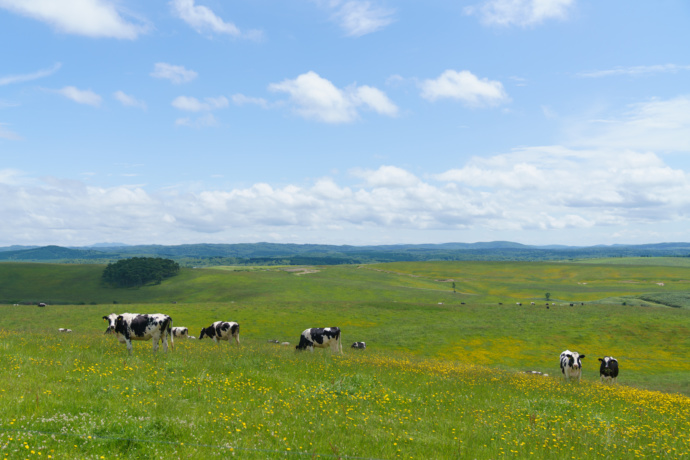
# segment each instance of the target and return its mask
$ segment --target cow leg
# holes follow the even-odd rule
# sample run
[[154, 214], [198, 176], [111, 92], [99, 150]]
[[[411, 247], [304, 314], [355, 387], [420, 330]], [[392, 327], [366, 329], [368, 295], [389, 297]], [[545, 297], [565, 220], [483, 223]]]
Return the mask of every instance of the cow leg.
[[131, 340], [127, 339], [126, 340], [127, 349], [130, 355], [132, 355], [132, 352], [133, 348]]
[[220, 343], [219, 342], [216, 336], [214, 336], [213, 339], [216, 344]]
[[167, 335], [164, 334], [162, 339], [163, 345], [163, 351], [167, 353], [168, 349], [168, 340]]
[[154, 338], [152, 339], [153, 343], [153, 350], [154, 354], [158, 349], [159, 345], [159, 338]]
[[235, 334], [234, 337], [237, 344], [239, 347], [240, 343], [239, 334]]

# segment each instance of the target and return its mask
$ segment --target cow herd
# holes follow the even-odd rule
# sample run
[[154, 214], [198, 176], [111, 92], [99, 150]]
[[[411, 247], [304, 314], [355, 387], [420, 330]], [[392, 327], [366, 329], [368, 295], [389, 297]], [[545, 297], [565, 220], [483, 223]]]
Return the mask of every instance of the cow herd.
[[[114, 333], [119, 342], [127, 345], [128, 352], [132, 354], [132, 341], [153, 340], [153, 352], [157, 351], [159, 342], [163, 342], [163, 350], [167, 353], [169, 337], [171, 349], [174, 349], [174, 338], [184, 338], [195, 339], [189, 335], [188, 327], [172, 327], [172, 317], [162, 314], [134, 314], [130, 313], [112, 314], [102, 317], [108, 324], [105, 334]], [[308, 349], [313, 352], [315, 348], [330, 348], [332, 352], [342, 353], [341, 330], [337, 327], [327, 327], [325, 328], [310, 328], [302, 331], [296, 350], [304, 350]], [[233, 340], [240, 346], [240, 325], [236, 322], [217, 321], [209, 326], [201, 329], [199, 340], [207, 337], [213, 339], [216, 344], [221, 340], [229, 341]], [[582, 364], [581, 360], [585, 358], [585, 354], [564, 350], [560, 356], [560, 367], [565, 381], [575, 380], [580, 381], [582, 374]], [[618, 361], [612, 357], [599, 358], [600, 364], [600, 378], [602, 382], [616, 383], [619, 372]], [[351, 347], [355, 349], [366, 349], [366, 342], [354, 342]], [[290, 344], [276, 340], [268, 340], [274, 343], [284, 345]], [[71, 332], [71, 330], [60, 328], [60, 332]]]
[[[128, 352], [132, 354], [132, 341], [138, 341], [153, 340], [153, 352], [157, 351], [160, 341], [163, 345], [163, 350], [167, 352], [169, 338], [171, 349], [174, 349], [174, 338], [183, 338], [196, 339], [189, 335], [188, 327], [172, 327], [172, 317], [162, 314], [137, 314], [129, 313], [117, 314], [113, 313], [102, 318], [109, 324], [104, 334], [114, 334], [119, 342], [127, 345]], [[315, 348], [330, 348], [332, 351], [342, 353], [341, 334], [340, 327], [328, 327], [326, 328], [310, 328], [303, 331], [296, 349], [301, 350], [308, 349], [313, 352]], [[201, 329], [199, 340], [207, 337], [213, 339], [216, 344], [221, 340], [229, 341], [234, 340], [239, 347], [240, 343], [240, 325], [236, 322], [217, 321], [209, 326]], [[366, 349], [365, 342], [355, 342], [351, 348]], [[71, 331], [60, 328], [61, 332]], [[290, 345], [287, 341], [281, 345]], [[276, 340], [271, 342], [280, 343]]]

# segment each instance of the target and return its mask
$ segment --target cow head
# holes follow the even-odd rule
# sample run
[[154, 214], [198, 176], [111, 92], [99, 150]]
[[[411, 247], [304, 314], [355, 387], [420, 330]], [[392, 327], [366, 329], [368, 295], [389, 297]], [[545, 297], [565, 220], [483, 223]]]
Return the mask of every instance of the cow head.
[[213, 338], [215, 335], [215, 331], [213, 327], [214, 326], [211, 326], [207, 328], [202, 328], [201, 331], [199, 335], [199, 340], [204, 338], [205, 337]]
[[118, 318], [118, 315], [113, 313], [107, 316], [103, 316], [103, 320], [105, 320], [108, 324], [108, 326], [104, 333], [105, 334], [114, 333], [115, 329], [116, 322]]
[[617, 365], [617, 361], [615, 358], [611, 357], [604, 357], [603, 359], [601, 358], [597, 359], [601, 362], [601, 366], [600, 368], [602, 372], [606, 370], [612, 370], [615, 362], [616, 367]]
[[573, 369], [580, 369], [582, 365], [581, 364], [581, 359], [585, 358], [585, 355], [580, 355], [579, 353], [575, 352], [570, 352], [565, 355], [565, 356], [567, 360], [567, 365]]

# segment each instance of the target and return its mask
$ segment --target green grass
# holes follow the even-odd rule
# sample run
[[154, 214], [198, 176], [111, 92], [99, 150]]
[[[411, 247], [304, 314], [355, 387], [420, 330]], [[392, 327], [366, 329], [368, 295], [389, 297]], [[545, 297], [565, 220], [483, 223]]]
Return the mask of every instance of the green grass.
[[[277, 458], [564, 458], [601, 455], [618, 458], [659, 457], [676, 458], [690, 450], [690, 309], [623, 305], [621, 299], [635, 300], [644, 293], [681, 294], [687, 269], [680, 267], [464, 262], [335, 267], [318, 267], [318, 272], [300, 275], [280, 269], [251, 271], [189, 270], [159, 286], [120, 291], [98, 286], [100, 271], [81, 266], [0, 264], [0, 287], [0, 298], [23, 299], [34, 291], [37, 299], [101, 298], [131, 299], [131, 305], [114, 305], [108, 299], [98, 305], [0, 306], [0, 458], [193, 458], [206, 457]], [[113, 337], [104, 335], [103, 314], [127, 312], [170, 314], [176, 326], [188, 326], [192, 335], [215, 320], [232, 320], [241, 323], [241, 348], [207, 341], [177, 341], [174, 352], [151, 354], [151, 342], [135, 342], [132, 357]], [[267, 344], [267, 339], [296, 342], [303, 328], [332, 325], [341, 326], [346, 354], [341, 357], [319, 350], [312, 354]], [[582, 384], [563, 384], [557, 358], [565, 348], [586, 354]], [[599, 384], [597, 358], [608, 354], [620, 359], [620, 383], [613, 387]], [[367, 351], [351, 350], [346, 347], [353, 341], [367, 341]], [[550, 291], [557, 304], [546, 310], [542, 293]], [[550, 377], [534, 377], [519, 373], [528, 369], [546, 372]], [[74, 334], [58, 334], [58, 327], [72, 328]], [[568, 306], [572, 300], [582, 300], [586, 305]], [[450, 280], [455, 280], [458, 292], [453, 294]], [[653, 283], [658, 279], [666, 280], [663, 288]]]

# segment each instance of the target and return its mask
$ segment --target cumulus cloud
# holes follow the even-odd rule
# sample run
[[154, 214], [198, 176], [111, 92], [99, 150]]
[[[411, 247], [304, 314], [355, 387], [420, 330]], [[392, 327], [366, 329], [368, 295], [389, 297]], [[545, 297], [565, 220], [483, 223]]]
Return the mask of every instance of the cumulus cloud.
[[201, 101], [197, 98], [185, 96], [179, 96], [172, 101], [172, 106], [178, 109], [192, 112], [209, 111], [228, 107], [229, 103], [228, 99], [224, 96], [214, 97], [208, 97]]
[[295, 113], [305, 118], [328, 123], [345, 123], [354, 121], [359, 118], [359, 109], [367, 109], [383, 115], [394, 116], [398, 114], [398, 108], [383, 92], [373, 87], [352, 85], [343, 89], [336, 87], [333, 83], [314, 72], [310, 71], [292, 80], [288, 79], [282, 82], [269, 85], [269, 91], [288, 93]]
[[256, 39], [261, 38], [261, 32], [255, 30], [244, 33], [233, 23], [225, 21], [217, 15], [209, 8], [205, 6], [196, 5], [194, 0], [172, 0], [170, 3], [173, 13], [201, 34], [209, 32], [219, 34], [229, 35], [235, 37], [244, 37]]
[[195, 71], [186, 69], [184, 67], [161, 62], [155, 64], [154, 71], [149, 75], [155, 78], [167, 79], [176, 84], [186, 83], [195, 79], [199, 75]]
[[250, 97], [239, 93], [235, 94], [231, 97], [233, 103], [238, 106], [249, 105], [256, 105], [263, 108], [268, 108], [269, 106], [268, 101], [262, 98]]
[[135, 97], [128, 95], [122, 91], [118, 91], [113, 94], [113, 97], [123, 104], [124, 106], [140, 108], [145, 110], [147, 107], [145, 102], [136, 99]]
[[446, 70], [436, 79], [427, 79], [420, 83], [422, 97], [431, 101], [446, 98], [459, 100], [470, 107], [494, 106], [508, 102], [510, 100], [500, 81], [491, 81], [485, 78], [480, 79], [469, 71]]
[[26, 74], [11, 75], [3, 77], [0, 77], [0, 86], [16, 83], [20, 83], [34, 80], [46, 77], [51, 75], [58, 71], [61, 67], [61, 63], [57, 63], [49, 68], [40, 70], [32, 73]]
[[334, 20], [338, 23], [348, 36], [354, 37], [358, 37], [372, 33], [382, 29], [393, 23], [395, 10], [374, 6], [369, 1], [347, 1], [345, 2], [331, 2], [335, 11], [333, 15]]
[[141, 34], [148, 30], [148, 26], [144, 24], [135, 24], [124, 19], [115, 2], [107, 0], [0, 0], [0, 8], [47, 23], [63, 33], [95, 37], [126, 39], [135, 39]]
[[54, 90], [59, 94], [78, 103], [83, 104], [90, 105], [95, 107], [100, 106], [102, 100], [101, 96], [97, 94], [90, 90], [81, 90], [73, 86], [67, 86], [59, 90]]
[[576, 0], [487, 0], [479, 4], [470, 6], [465, 9], [466, 14], [478, 16], [483, 24], [494, 26], [518, 26], [523, 27], [536, 25], [551, 19], [566, 19]]
[[277, 234], [308, 234], [349, 241], [358, 233], [360, 244], [371, 242], [370, 235], [375, 231], [395, 236], [418, 231], [416, 239], [428, 241], [430, 230], [449, 233], [471, 230], [478, 236], [498, 231], [520, 236], [528, 232], [596, 230], [609, 238], [614, 231], [624, 232], [643, 225], [665, 228], [674, 225], [686, 228], [690, 206], [690, 178], [685, 171], [668, 165], [656, 154], [631, 151], [572, 149], [559, 146], [523, 148], [488, 158], [474, 158], [457, 168], [434, 175], [418, 176], [403, 168], [391, 165], [351, 171], [351, 177], [360, 181], [357, 185], [346, 184], [347, 178], [321, 178], [306, 184], [277, 186], [261, 182], [239, 188], [197, 190], [193, 192], [176, 189], [147, 190], [139, 186], [102, 187], [51, 178], [32, 178], [12, 170], [0, 170], [0, 192], [5, 199], [0, 203], [0, 217], [0, 236], [12, 234], [12, 229], [22, 228], [23, 242], [65, 240], [77, 235], [92, 242], [107, 238], [135, 242], [221, 241], [226, 238], [252, 234], [256, 241]]
[[185, 126], [199, 129], [205, 127], [217, 126], [219, 124], [213, 114], [209, 113], [196, 118], [186, 117], [182, 118], [178, 118], [175, 122], [175, 126]]

